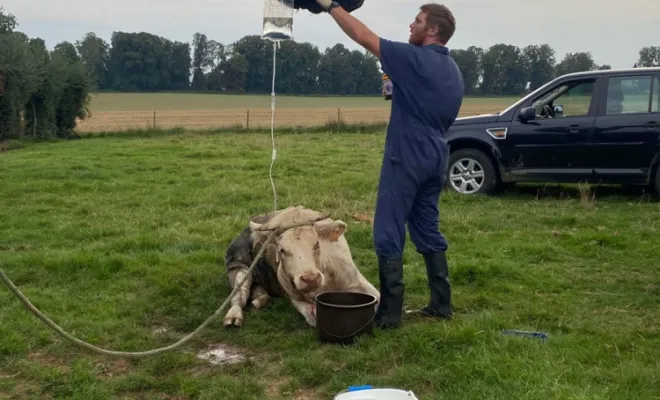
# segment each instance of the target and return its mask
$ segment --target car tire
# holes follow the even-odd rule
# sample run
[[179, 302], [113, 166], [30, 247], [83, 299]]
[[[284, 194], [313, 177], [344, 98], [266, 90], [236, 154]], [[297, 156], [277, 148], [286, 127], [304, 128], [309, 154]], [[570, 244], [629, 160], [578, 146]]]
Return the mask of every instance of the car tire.
[[496, 190], [498, 183], [498, 178], [495, 166], [489, 157], [483, 152], [476, 149], [466, 148], [455, 151], [450, 154], [446, 179], [446, 186], [455, 192], [466, 195], [483, 194], [490, 194]]
[[656, 195], [660, 197], [660, 164], [656, 169], [654, 182], [654, 186], [656, 193]]

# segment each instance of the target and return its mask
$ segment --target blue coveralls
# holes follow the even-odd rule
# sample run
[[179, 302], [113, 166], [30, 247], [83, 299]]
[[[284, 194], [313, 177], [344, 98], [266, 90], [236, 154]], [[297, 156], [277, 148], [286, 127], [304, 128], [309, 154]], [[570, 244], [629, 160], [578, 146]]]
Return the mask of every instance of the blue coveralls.
[[444, 185], [449, 153], [449, 149], [445, 137], [447, 130], [457, 117], [464, 96], [464, 85], [461, 73], [446, 47], [435, 44], [421, 47], [401, 42], [395, 42], [380, 38], [381, 66], [393, 83], [392, 106], [380, 176], [374, 222], [374, 243], [376, 254], [383, 257], [402, 257], [405, 240], [405, 227], [407, 223], [411, 239], [419, 253], [430, 253], [447, 250], [447, 242], [438, 229], [439, 217], [438, 204], [440, 194]]

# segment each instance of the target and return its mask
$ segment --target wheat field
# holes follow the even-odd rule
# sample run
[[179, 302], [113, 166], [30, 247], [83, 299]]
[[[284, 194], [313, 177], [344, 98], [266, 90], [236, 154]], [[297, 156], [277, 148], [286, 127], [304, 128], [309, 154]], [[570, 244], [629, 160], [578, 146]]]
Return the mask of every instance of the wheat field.
[[[190, 130], [234, 127], [249, 128], [260, 128], [270, 126], [271, 120], [271, 95], [233, 95], [177, 93], [97, 93], [92, 96], [91, 107], [92, 116], [84, 121], [79, 121], [77, 131], [83, 132], [120, 131], [129, 129], [168, 128], [181, 127]], [[315, 126], [336, 122], [341, 122], [350, 124], [386, 122], [389, 117], [391, 103], [380, 97], [316, 97], [275, 95], [274, 122], [276, 126]], [[517, 100], [515, 97], [491, 98], [466, 97], [460, 115], [465, 116], [500, 111]]]

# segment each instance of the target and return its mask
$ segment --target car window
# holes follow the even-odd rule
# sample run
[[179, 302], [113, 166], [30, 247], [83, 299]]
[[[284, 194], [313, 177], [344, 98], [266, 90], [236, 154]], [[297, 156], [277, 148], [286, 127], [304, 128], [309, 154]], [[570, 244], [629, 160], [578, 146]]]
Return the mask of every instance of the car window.
[[650, 109], [651, 89], [652, 76], [634, 76], [632, 77], [615, 77], [609, 78], [608, 83], [606, 110], [606, 115], [614, 115], [632, 113], [648, 113]]
[[654, 94], [652, 98], [652, 104], [651, 111], [654, 112], [660, 112], [660, 78], [656, 77], [655, 76], [654, 81], [653, 88]]
[[565, 84], [543, 94], [532, 105], [536, 110], [537, 118], [543, 119], [546, 118], [560, 118], [567, 117], [584, 116], [588, 115], [594, 87], [594, 79], [589, 81], [573, 82]]
[[569, 89], [568, 91], [561, 95], [553, 101], [553, 106], [561, 106], [562, 110], [561, 116], [565, 117], [578, 116], [586, 116], [588, 113], [592, 97], [594, 85], [593, 80], [588, 82], [584, 82]]

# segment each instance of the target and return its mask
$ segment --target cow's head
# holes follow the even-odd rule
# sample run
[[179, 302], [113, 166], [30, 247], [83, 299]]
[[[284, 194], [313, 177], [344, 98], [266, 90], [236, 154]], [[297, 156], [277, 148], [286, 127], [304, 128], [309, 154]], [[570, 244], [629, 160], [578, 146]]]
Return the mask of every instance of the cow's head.
[[277, 269], [278, 281], [288, 293], [297, 292], [306, 297], [324, 286], [325, 280], [324, 272], [321, 261], [323, 257], [322, 250], [332, 242], [336, 242], [346, 229], [346, 224], [341, 221], [332, 221], [324, 214], [301, 207], [291, 207], [281, 212], [265, 223], [250, 221], [254, 243], [262, 243], [266, 240], [273, 230], [278, 230], [278, 236], [266, 250], [269, 262]]

